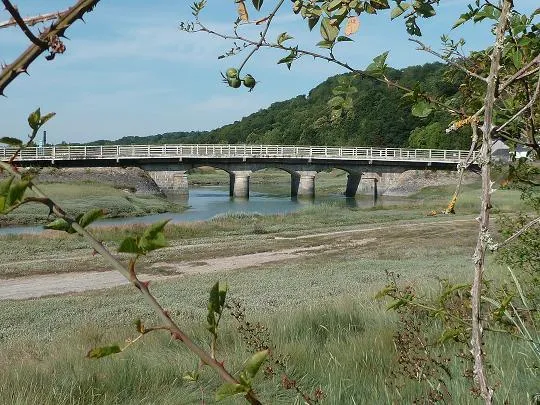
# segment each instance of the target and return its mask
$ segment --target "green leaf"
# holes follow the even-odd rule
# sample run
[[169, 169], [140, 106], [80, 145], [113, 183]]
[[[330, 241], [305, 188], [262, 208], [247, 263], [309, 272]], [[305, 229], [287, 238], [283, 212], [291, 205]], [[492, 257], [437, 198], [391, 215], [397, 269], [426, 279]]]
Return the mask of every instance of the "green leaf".
[[256, 10], [259, 11], [261, 8], [263, 4], [263, 0], [252, 0], [252, 2]]
[[337, 42], [341, 42], [352, 41], [354, 40], [349, 37], [345, 36], [338, 36], [337, 38]]
[[289, 35], [285, 32], [282, 32], [278, 37], [277, 41], [278, 45], [282, 45], [282, 43], [288, 40], [293, 38], [293, 37]]
[[70, 233], [74, 233], [74, 231], [71, 226], [66, 220], [62, 218], [59, 218], [55, 220], [48, 224], [44, 225], [44, 229], [49, 229], [53, 230], [64, 231]]
[[316, 45], [322, 48], [329, 49], [333, 47], [334, 43], [330, 41], [323, 40], [323, 41], [318, 42]]
[[387, 66], [386, 62], [389, 52], [387, 51], [383, 53], [374, 58], [372, 63], [366, 68], [366, 71], [369, 72], [379, 75], [384, 75]]
[[102, 217], [105, 215], [105, 211], [102, 209], [92, 209], [84, 214], [81, 218], [77, 220], [77, 221], [81, 227], [85, 228], [86, 227], [93, 222]]
[[458, 337], [463, 333], [463, 329], [446, 329], [442, 334], [438, 341], [440, 343], [444, 343], [449, 340], [452, 339], [454, 340], [458, 340]]
[[394, 285], [389, 285], [377, 292], [376, 296], [375, 294], [375, 299], [380, 299], [387, 296], [390, 293], [395, 291], [396, 289]]
[[308, 19], [308, 26], [310, 30], [311, 31], [317, 24], [320, 18], [320, 16], [313, 16]]
[[240, 384], [224, 383], [217, 389], [215, 397], [215, 401], [220, 401], [227, 398], [238, 395], [238, 394], [242, 394], [249, 391], [249, 388], [245, 386]]
[[29, 182], [25, 180], [20, 180], [18, 181], [12, 182], [10, 187], [7, 193], [5, 204], [7, 207], [11, 207], [19, 202], [23, 199], [25, 192], [29, 184]]
[[40, 122], [40, 126], [44, 125], [45, 123], [56, 115], [56, 113], [52, 112], [41, 117]]
[[523, 64], [521, 51], [519, 49], [515, 49], [513, 53], [513, 59], [512, 57], [513, 63], [516, 69], [520, 69], [521, 68]]
[[136, 329], [138, 333], [142, 334], [145, 332], [145, 328], [143, 323], [142, 322], [140, 318], [139, 318], [134, 321], [134, 325], [136, 326]]
[[426, 2], [420, 2], [417, 0], [415, 3], [414, 8], [416, 12], [420, 15], [425, 18], [428, 18], [433, 16], [436, 15], [435, 9], [434, 9], [432, 5]]
[[453, 24], [452, 29], [454, 29], [463, 24], [471, 19], [472, 15], [469, 13], [465, 13], [461, 15], [460, 16], [457, 21]]
[[334, 26], [330, 23], [330, 19], [326, 17], [324, 17], [321, 23], [320, 32], [322, 38], [326, 41], [330, 42], [334, 42], [339, 33], [339, 28], [338, 28]]
[[387, 306], [387, 310], [396, 310], [403, 306], [407, 305], [409, 302], [409, 301], [403, 298], [401, 298], [394, 301]]
[[145, 253], [141, 251], [141, 250], [138, 245], [138, 239], [130, 236], [131, 237], [126, 237], [121, 243], [118, 249], [118, 252], [122, 253], [143, 254]]
[[23, 142], [20, 140], [16, 138], [10, 137], [4, 137], [0, 138], [0, 143], [5, 144], [12, 146], [16, 146], [17, 147], [22, 146]]
[[209, 299], [207, 306], [208, 309], [207, 320], [208, 325], [207, 328], [215, 337], [218, 324], [215, 314], [221, 314], [223, 310], [225, 303], [226, 296], [228, 289], [228, 285], [225, 283], [216, 282], [210, 290]]
[[389, 3], [388, 5], [388, 0], [371, 0], [370, 3], [371, 6], [376, 9], [386, 9], [390, 8]]
[[250, 379], [255, 377], [264, 361], [265, 361], [268, 355], [268, 350], [263, 350], [254, 354], [246, 363], [244, 370], [246, 374]]
[[167, 246], [167, 242], [163, 233], [163, 229], [170, 219], [166, 219], [158, 222], [152, 225], [145, 230], [142, 236], [139, 241], [139, 248], [146, 253]]
[[402, 15], [406, 10], [410, 8], [411, 5], [409, 3], [403, 2], [402, 2], [394, 8], [391, 12], [391, 18], [392, 20]]
[[220, 313], [220, 309], [219, 288], [219, 282], [216, 282], [211, 289], [208, 304], [208, 310], [213, 312]]
[[293, 62], [296, 58], [297, 54], [297, 47], [296, 47], [292, 49], [291, 48], [290, 54], [285, 57], [281, 59], [276, 63], [281, 64], [286, 64], [289, 70], [290, 70], [291, 66]]
[[196, 382], [198, 381], [200, 376], [199, 372], [195, 371], [190, 371], [192, 372], [187, 372], [182, 376], [183, 380], [191, 382]]
[[426, 101], [422, 100], [419, 101], [413, 105], [412, 110], [412, 115], [418, 117], [423, 118], [427, 117], [431, 113], [433, 109], [431, 105], [431, 104]]
[[326, 9], [331, 12], [332, 11], [339, 9], [342, 6], [343, 0], [333, 0], [329, 3], [327, 4]]
[[7, 194], [10, 188], [12, 183], [15, 178], [14, 176], [11, 176], [1, 181], [0, 182], [0, 196], [7, 196]]
[[96, 359], [108, 356], [114, 354], [119, 353], [123, 350], [117, 345], [112, 345], [110, 346], [100, 347], [94, 348], [89, 351], [86, 356], [87, 358]]
[[41, 117], [40, 108], [39, 108], [29, 115], [28, 120], [29, 126], [34, 130], [35, 130], [39, 129]]

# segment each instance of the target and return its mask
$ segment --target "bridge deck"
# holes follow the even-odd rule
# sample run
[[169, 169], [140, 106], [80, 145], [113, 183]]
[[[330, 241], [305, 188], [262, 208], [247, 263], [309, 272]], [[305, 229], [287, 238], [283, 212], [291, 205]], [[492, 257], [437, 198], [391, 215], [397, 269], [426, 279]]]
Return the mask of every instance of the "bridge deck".
[[[182, 144], [176, 145], [118, 145], [96, 146], [63, 146], [29, 147], [22, 150], [16, 160], [20, 162], [53, 162], [59, 160], [113, 160], [118, 161], [127, 159], [148, 160], [194, 158], [210, 159], [214, 158], [269, 159], [302, 159], [315, 160], [319, 159], [332, 160], [363, 161], [367, 160], [380, 161], [445, 163], [458, 163], [466, 158], [468, 151], [458, 150], [414, 149], [359, 147], [294, 146], [267, 145]], [[7, 160], [15, 153], [15, 148], [0, 148], [0, 160]]]

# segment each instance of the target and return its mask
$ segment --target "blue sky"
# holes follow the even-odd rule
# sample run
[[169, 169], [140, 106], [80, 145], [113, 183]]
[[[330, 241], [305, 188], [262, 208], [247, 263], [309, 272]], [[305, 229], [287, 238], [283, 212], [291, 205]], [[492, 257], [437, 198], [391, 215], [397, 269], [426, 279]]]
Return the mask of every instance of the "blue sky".
[[[253, 74], [259, 82], [253, 93], [228, 88], [221, 81], [219, 72], [241, 63], [243, 56], [218, 60], [217, 56], [223, 53], [230, 47], [228, 43], [205, 34], [187, 34], [178, 30], [179, 22], [191, 20], [190, 0], [124, 1], [102, 0], [93, 12], [86, 17], [87, 24], [77, 23], [68, 31], [67, 52], [49, 63], [42, 57], [30, 67], [30, 77], [21, 76], [6, 89], [7, 98], [0, 99], [0, 136], [24, 136], [28, 131], [26, 121], [28, 113], [39, 106], [45, 112], [53, 111], [58, 114], [47, 126], [49, 143], [82, 142], [99, 139], [114, 139], [129, 135], [142, 136], [173, 131], [207, 130], [235, 121], [273, 103], [306, 93], [327, 77], [344, 71], [337, 66], [307, 58], [295, 64], [291, 71], [276, 63], [283, 54], [273, 51], [262, 51], [251, 60], [243, 72]], [[382, 16], [360, 16], [361, 27], [352, 42], [340, 44], [334, 53], [354, 66], [364, 68], [377, 54], [390, 50], [388, 62], [391, 66], [400, 67], [434, 61], [434, 57], [415, 50], [415, 45], [410, 43], [402, 21], [391, 22], [387, 14]], [[422, 21], [423, 41], [435, 48], [439, 47], [441, 34], [450, 33], [453, 38], [467, 37], [466, 49], [479, 49], [490, 44], [491, 38], [488, 25], [466, 26], [450, 32], [450, 28], [469, 2], [460, 0], [442, 0], [436, 17]], [[285, 31], [293, 35], [300, 44], [312, 47], [319, 39], [318, 32], [310, 33], [301, 18], [292, 14], [287, 1], [286, 12], [279, 14], [269, 34], [270, 39]], [[230, 28], [236, 16], [234, 0], [208, 0], [209, 5], [200, 18], [209, 26], [224, 31]], [[19, 29], [0, 29], [0, 61], [9, 63], [26, 47], [27, 41]], [[62, 9], [72, 4], [75, 0], [16, 0], [22, 15], [30, 15]], [[515, 3], [525, 11], [533, 10], [537, 0], [520, 0]], [[275, 0], [266, 0], [262, 15], [267, 12]], [[10, 17], [6, 11], [0, 9], [0, 22]]]

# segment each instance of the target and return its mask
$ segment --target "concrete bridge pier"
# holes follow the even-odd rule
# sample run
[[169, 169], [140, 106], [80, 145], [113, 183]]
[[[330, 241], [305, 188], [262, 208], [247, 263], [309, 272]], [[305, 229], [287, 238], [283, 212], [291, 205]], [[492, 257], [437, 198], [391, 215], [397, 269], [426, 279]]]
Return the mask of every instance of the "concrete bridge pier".
[[358, 192], [362, 175], [362, 173], [358, 172], [348, 172], [347, 182], [345, 194], [346, 197], [350, 197], [354, 198]]
[[148, 170], [147, 168], [147, 173], [154, 181], [160, 189], [164, 194], [181, 195], [188, 195], [188, 182], [187, 175], [186, 171], [160, 170]]
[[242, 171], [229, 171], [230, 179], [230, 196], [234, 198], [245, 199], [249, 199], [249, 181], [252, 170], [244, 170]]
[[291, 174], [291, 197], [306, 198], [315, 198], [315, 177], [317, 173], [316, 171], [296, 171]]

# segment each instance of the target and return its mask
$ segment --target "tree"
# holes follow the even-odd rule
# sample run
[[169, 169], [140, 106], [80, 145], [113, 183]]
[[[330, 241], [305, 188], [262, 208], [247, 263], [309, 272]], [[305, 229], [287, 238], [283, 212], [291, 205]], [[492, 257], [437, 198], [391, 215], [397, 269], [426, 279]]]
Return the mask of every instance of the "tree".
[[[421, 37], [420, 19], [434, 16], [440, 0], [416, 0], [412, 2], [380, 0], [294, 0], [290, 12], [301, 15], [310, 30], [319, 29], [321, 40], [316, 44], [322, 51], [313, 51], [304, 44], [296, 43], [290, 35], [283, 31], [276, 39], [269, 39], [268, 33], [277, 13], [291, 4], [282, 0], [275, 0], [266, 12], [263, 8], [263, 0], [252, 0], [248, 6], [244, 0], [237, 1], [238, 15], [229, 32], [220, 32], [206, 25], [200, 17], [208, 1], [203, 0], [192, 5], [194, 21], [180, 24], [180, 29], [191, 33], [200, 32], [219, 37], [244, 46], [234, 46], [222, 57], [235, 55], [242, 51], [247, 53], [237, 68], [231, 68], [222, 76], [229, 87], [238, 88], [243, 84], [251, 91], [255, 86], [251, 75], [242, 76], [243, 69], [254, 55], [265, 49], [283, 50], [285, 55], [276, 63], [284, 64], [290, 69], [298, 59], [308, 57], [333, 63], [361, 77], [399, 89], [414, 102], [412, 114], [419, 117], [426, 117], [437, 109], [454, 117], [454, 123], [445, 131], [452, 132], [469, 125], [473, 136], [469, 158], [458, 167], [461, 172], [474, 164], [480, 168], [482, 179], [482, 196], [479, 210], [477, 242], [473, 256], [474, 268], [472, 276], [470, 326], [470, 349], [472, 353], [474, 378], [481, 396], [487, 405], [492, 403], [493, 393], [486, 371], [484, 345], [484, 328], [486, 321], [486, 306], [481, 299], [484, 282], [486, 252], [506, 245], [540, 222], [539, 218], [531, 219], [500, 244], [495, 242], [490, 230], [491, 195], [494, 191], [492, 176], [492, 144], [495, 139], [503, 139], [514, 146], [523, 144], [530, 149], [529, 157], [536, 161], [540, 156], [540, 147], [538, 141], [539, 112], [536, 108], [540, 91], [540, 26], [538, 22], [539, 8], [529, 15], [519, 12], [512, 0], [500, 0], [495, 4], [487, 0], [476, 0], [460, 17], [453, 28], [469, 22], [492, 21], [493, 47], [466, 56], [460, 53], [461, 40], [456, 42], [443, 35], [443, 51], [437, 52], [414, 37]], [[390, 19], [403, 19], [407, 33], [411, 35], [419, 50], [434, 54], [454, 69], [456, 75], [462, 75], [461, 97], [445, 101], [430, 94], [421, 83], [411, 86], [393, 79], [388, 73], [387, 52], [382, 53], [365, 69], [356, 68], [351, 61], [337, 58], [332, 50], [342, 42], [347, 43], [359, 27], [358, 14], [377, 14], [382, 10], [391, 8]], [[329, 102], [332, 111], [327, 120], [337, 120], [352, 107], [351, 87], [346, 85], [335, 87], [334, 96]], [[538, 170], [528, 168], [528, 176], [515, 175], [525, 169], [513, 164], [511, 180], [537, 187]], [[434, 124], [412, 134], [412, 142], [430, 142], [435, 140], [420, 140], [424, 136], [432, 137], [442, 129]], [[244, 25], [256, 25], [262, 28], [253, 36], [241, 34]], [[453, 213], [460, 188], [459, 184], [446, 212]], [[497, 308], [504, 312], [508, 303]], [[539, 192], [529, 187], [527, 193]], [[249, 16], [254, 12], [258, 15], [254, 18]]]

